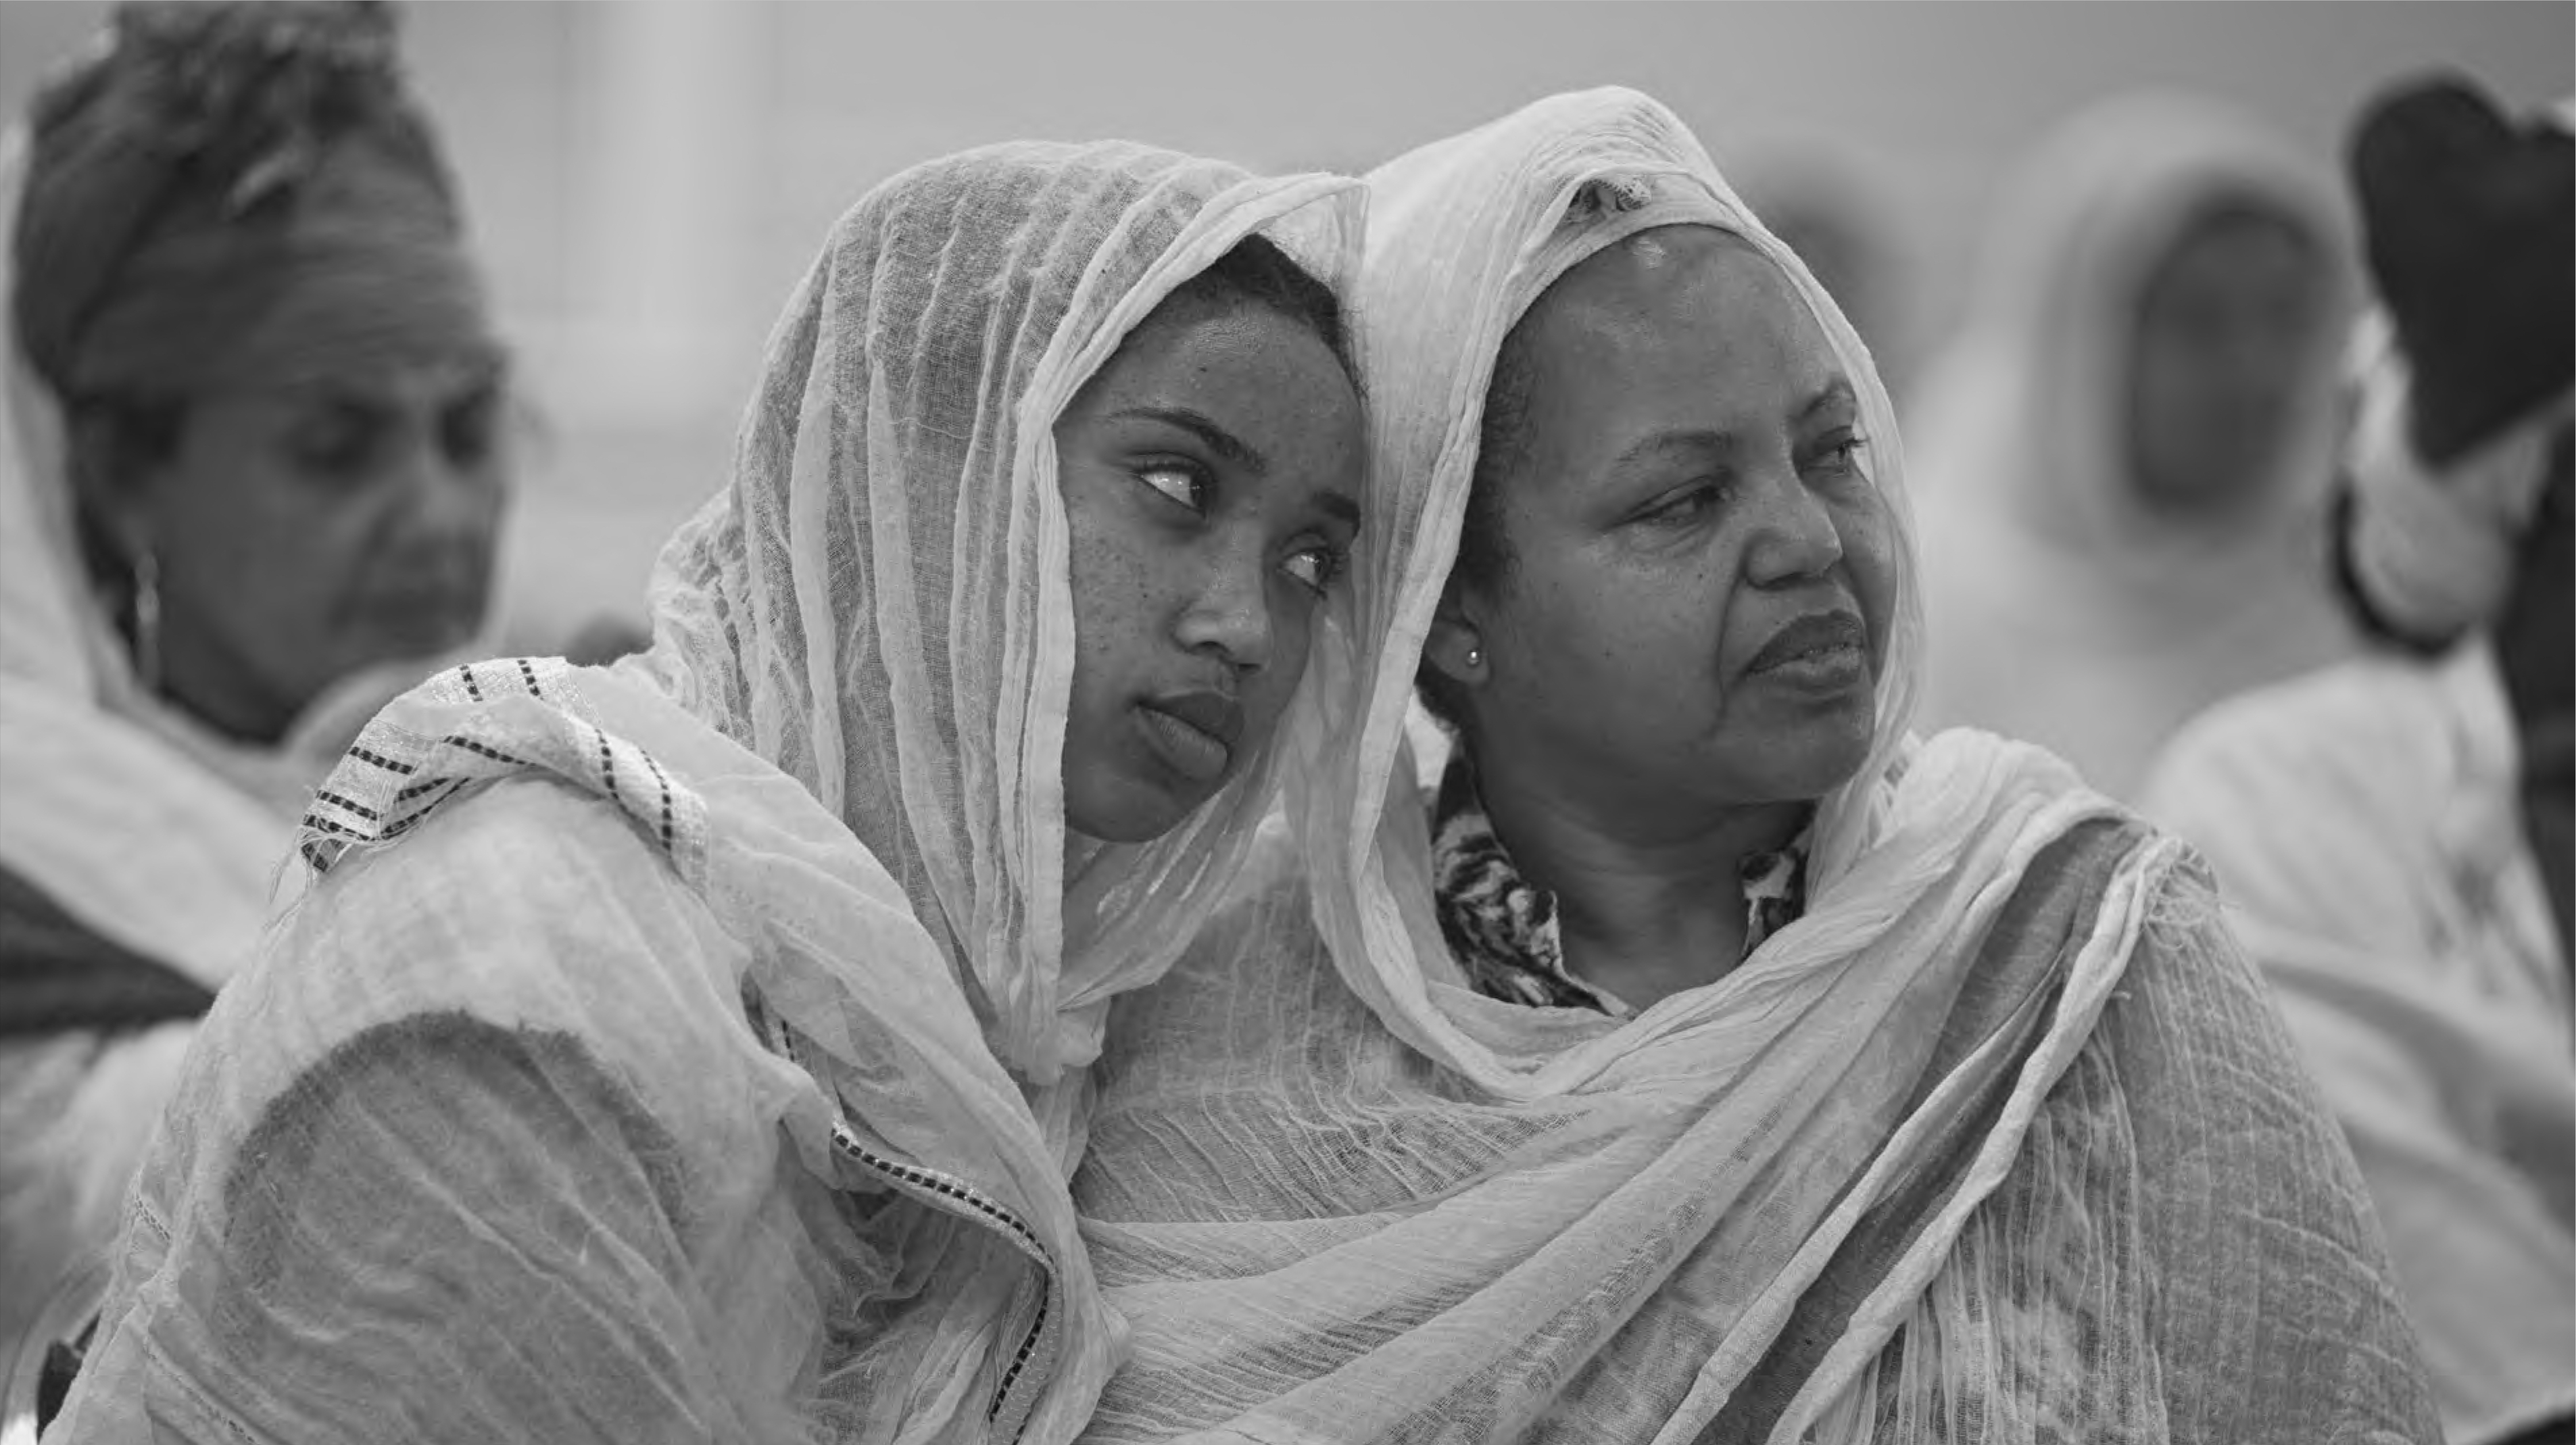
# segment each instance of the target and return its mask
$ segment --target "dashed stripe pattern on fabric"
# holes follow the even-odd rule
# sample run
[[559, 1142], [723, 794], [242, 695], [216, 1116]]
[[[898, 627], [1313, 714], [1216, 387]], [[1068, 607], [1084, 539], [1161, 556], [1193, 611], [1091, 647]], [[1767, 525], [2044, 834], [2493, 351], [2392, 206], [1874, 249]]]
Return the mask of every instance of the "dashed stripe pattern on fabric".
[[[833, 1119], [831, 1139], [835, 1151], [884, 1178], [908, 1194], [950, 1214], [998, 1228], [1041, 1270], [1042, 1288], [1030, 1324], [1002, 1375], [986, 1411], [987, 1423], [999, 1420], [1023, 1383], [1031, 1394], [1046, 1381], [1047, 1369], [1031, 1370], [1032, 1362], [1051, 1360], [1058, 1344], [1059, 1274], [1051, 1252], [1034, 1230], [1017, 1214], [968, 1184], [944, 1173], [890, 1158], [870, 1148], [842, 1118]], [[783, 1058], [803, 1066], [792, 1029], [755, 1003], [757, 1023]], [[1026, 1425], [1024, 1411], [1012, 1438]]]
[[[470, 787], [529, 769], [550, 773], [618, 804], [689, 880], [696, 881], [704, 856], [703, 804], [674, 783], [649, 753], [587, 722], [567, 664], [560, 659], [514, 658], [462, 665], [430, 680], [370, 724], [313, 796], [300, 826], [298, 850], [317, 875], [326, 874], [350, 851], [393, 843]], [[433, 736], [403, 726], [411, 703], [468, 709], [463, 722]], [[549, 704], [545, 710], [480, 711], [521, 696]]]

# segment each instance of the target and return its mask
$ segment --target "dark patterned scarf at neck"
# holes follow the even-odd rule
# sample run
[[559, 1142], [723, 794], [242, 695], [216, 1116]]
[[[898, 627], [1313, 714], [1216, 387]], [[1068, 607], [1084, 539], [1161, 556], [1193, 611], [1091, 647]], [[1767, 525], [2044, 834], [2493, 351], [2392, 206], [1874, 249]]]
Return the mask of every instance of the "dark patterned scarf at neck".
[[[1623, 1019], [1636, 1011], [1617, 997], [1572, 975], [1564, 961], [1556, 898], [1523, 877], [1491, 825], [1470, 763], [1461, 749], [1451, 755], [1432, 806], [1435, 896], [1443, 935], [1472, 988], [1494, 999], [1533, 1006], [1590, 1009]], [[1742, 957], [1749, 957], [1766, 939], [1804, 912], [1806, 860], [1812, 838], [1813, 818], [1781, 849], [1747, 855], [1740, 872], [1748, 913]]]

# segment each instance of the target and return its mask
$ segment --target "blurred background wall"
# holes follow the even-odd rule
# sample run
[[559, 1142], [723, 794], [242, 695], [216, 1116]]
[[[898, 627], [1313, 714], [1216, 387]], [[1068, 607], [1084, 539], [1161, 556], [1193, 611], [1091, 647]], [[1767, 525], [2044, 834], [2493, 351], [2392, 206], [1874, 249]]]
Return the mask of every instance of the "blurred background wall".
[[[1961, 300], [1983, 208], [2018, 153], [2060, 117], [2116, 89], [2177, 86], [2226, 97], [2269, 117], [2326, 166], [2355, 107], [2390, 78], [2433, 65], [2465, 68], [2519, 108], [2576, 91], [2576, 6], [2560, 3], [1710, 3], [871, 3], [432, 3], [407, 11], [411, 64], [443, 127], [542, 422], [512, 537], [507, 606], [523, 626], [544, 631], [598, 609], [642, 615], [642, 587], [659, 540], [717, 485], [768, 328], [834, 217], [873, 183], [914, 161], [988, 140], [1123, 135], [1273, 168], [1359, 168], [1553, 90], [1615, 82], [1640, 87], [1674, 106], [1757, 202], [1819, 188], [1867, 216], [1887, 289], [1879, 331], [1897, 372], [1939, 338]], [[102, 3], [0, 4], [0, 108], [15, 122], [46, 69], [98, 33]]]

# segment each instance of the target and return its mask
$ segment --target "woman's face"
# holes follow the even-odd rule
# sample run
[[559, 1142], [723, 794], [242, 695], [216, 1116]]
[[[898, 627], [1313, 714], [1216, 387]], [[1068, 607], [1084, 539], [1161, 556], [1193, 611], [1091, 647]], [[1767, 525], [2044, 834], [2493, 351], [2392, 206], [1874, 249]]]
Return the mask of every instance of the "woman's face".
[[2315, 243], [2283, 217], [2252, 211], [2229, 211], [2193, 226], [2151, 275], [2140, 298], [2129, 389], [2128, 442], [2131, 478], [2149, 504], [2188, 510], [2247, 497], [2279, 466], [2295, 425], [2309, 370], [2315, 366], [2326, 300]]
[[236, 735], [274, 738], [328, 685], [370, 665], [429, 656], [464, 644], [477, 632], [487, 607], [500, 520], [509, 491], [503, 366], [498, 354], [475, 347], [441, 362], [388, 360], [295, 385], [218, 391], [187, 403], [172, 452], [126, 493], [127, 545], [149, 544], [157, 561], [161, 610], [160, 661], [166, 690]]
[[1527, 314], [1517, 341], [1529, 370], [1521, 452], [1494, 475], [1509, 563], [1492, 587], [1451, 598], [1433, 632], [1431, 662], [1466, 685], [1478, 758], [1527, 759], [1554, 772], [1558, 791], [1642, 827], [1703, 822], [1709, 807], [1815, 798], [1848, 778], [1866, 757], [1875, 724], [1874, 681], [1885, 652], [1897, 575], [1892, 526], [1865, 469], [1856, 393], [1818, 323], [1783, 272], [1737, 236], [1694, 226], [1661, 228], [1606, 249], [1566, 273]]
[[1063, 759], [1067, 823], [1075, 833], [1110, 842], [1140, 842], [1162, 835], [1222, 788], [1266, 742], [1303, 676], [1313, 615], [1343, 569], [1356, 528], [1364, 441], [1358, 396], [1339, 362], [1311, 328], [1264, 305], [1184, 295], [1156, 310], [1075, 397], [1054, 428], [1070, 536], [1077, 651]]

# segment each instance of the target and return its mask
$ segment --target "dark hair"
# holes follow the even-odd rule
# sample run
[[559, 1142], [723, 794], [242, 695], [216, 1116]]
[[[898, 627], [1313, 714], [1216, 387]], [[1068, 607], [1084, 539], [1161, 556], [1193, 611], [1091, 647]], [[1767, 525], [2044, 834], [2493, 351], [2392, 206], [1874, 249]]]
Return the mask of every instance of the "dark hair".
[[[1515, 558], [1502, 525], [1499, 502], [1502, 479], [1526, 460], [1530, 441], [1529, 402], [1535, 378], [1526, 314], [1507, 333], [1498, 350], [1484, 400], [1475, 465], [1472, 472], [1456, 556], [1444, 588], [1444, 604], [1466, 590], [1491, 591], [1506, 581]], [[1464, 732], [1465, 699], [1459, 685], [1425, 660], [1417, 667], [1417, 690], [1427, 710], [1453, 732]]]
[[1333, 292], [1274, 243], [1259, 235], [1248, 235], [1198, 274], [1181, 283], [1166, 302], [1188, 298], [1202, 300], [1240, 300], [1265, 307], [1309, 327], [1326, 346], [1356, 386], [1358, 372], [1351, 358], [1341, 306]]

